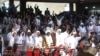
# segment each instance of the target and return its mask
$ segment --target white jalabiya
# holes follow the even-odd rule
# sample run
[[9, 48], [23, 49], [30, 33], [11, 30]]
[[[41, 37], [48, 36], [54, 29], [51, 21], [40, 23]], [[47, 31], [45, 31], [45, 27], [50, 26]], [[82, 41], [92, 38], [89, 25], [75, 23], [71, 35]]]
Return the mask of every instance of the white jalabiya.
[[82, 27], [81, 25], [78, 29], [80, 33], [81, 33], [85, 34], [86, 32], [86, 27], [84, 26]]
[[16, 44], [23, 44], [23, 40], [24, 40], [22, 35], [18, 36], [17, 36], [16, 40]]
[[92, 26], [88, 26], [87, 30], [89, 31], [87, 32], [94, 32], [95, 30], [94, 26], [95, 27], [94, 25], [90, 25]]
[[51, 35], [47, 36], [46, 34], [45, 39], [46, 37], [46, 41], [49, 47], [52, 45], [50, 44], [54, 42], [53, 41]]
[[95, 25], [96, 21], [96, 18], [94, 17], [95, 18], [90, 18], [90, 21], [94, 23]]
[[63, 41], [63, 36], [61, 36], [61, 34], [56, 33], [56, 46], [64, 45], [64, 41], [63, 43], [64, 39]]
[[80, 41], [80, 37], [69, 36], [65, 41], [65, 44], [67, 44], [69, 48], [70, 47], [72, 49], [76, 49], [76, 48], [78, 44], [79, 39]]
[[42, 44], [43, 40], [41, 36], [37, 37], [36, 35], [35, 40], [35, 46], [39, 48], [43, 47], [42, 46]]
[[100, 35], [100, 26], [95, 26], [95, 32], [98, 34], [96, 35]]
[[26, 36], [26, 43], [27, 47], [33, 47], [34, 45], [34, 41], [32, 37], [33, 36]]
[[[59, 40], [61, 45], [65, 46], [65, 39], [68, 38], [69, 34], [65, 31], [66, 32], [61, 33], [61, 35], [56, 36], [60, 38], [60, 40]], [[58, 38], [57, 37], [57, 39], [58, 39]]]
[[12, 32], [9, 32], [7, 35], [7, 39], [9, 42], [11, 38], [12, 40], [13, 34], [12, 36]]
[[12, 47], [13, 47], [14, 43], [14, 37], [12, 35], [12, 37], [9, 41], [9, 46]]
[[0, 40], [2, 43], [2, 47], [1, 54], [5, 53], [4, 52], [4, 48], [5, 48], [4, 44], [4, 40], [2, 36], [0, 36], [1, 40]]

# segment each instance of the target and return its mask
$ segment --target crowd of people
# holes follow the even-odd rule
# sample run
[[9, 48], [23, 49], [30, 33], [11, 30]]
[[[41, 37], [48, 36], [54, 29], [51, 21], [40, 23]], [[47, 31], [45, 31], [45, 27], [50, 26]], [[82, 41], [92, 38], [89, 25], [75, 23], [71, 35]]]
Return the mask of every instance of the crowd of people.
[[62, 56], [70, 56], [69, 52], [72, 51], [71, 54], [71, 55], [75, 56], [80, 55], [78, 56], [82, 56], [79, 51], [82, 49], [82, 51], [86, 52], [94, 56], [99, 56], [100, 49], [99, 51], [100, 44], [99, 46], [100, 38], [100, 16], [96, 15], [98, 14], [84, 15], [74, 13], [72, 14], [65, 12], [63, 12], [59, 14], [57, 14], [53, 12], [51, 16], [51, 14], [48, 7], [45, 11], [43, 16], [42, 11], [40, 10], [38, 5], [35, 5], [34, 10], [30, 5], [30, 7], [26, 9], [26, 11], [22, 13], [18, 12], [14, 13], [14, 15], [8, 13], [4, 15], [2, 25], [4, 27], [1, 27], [1, 33], [7, 34], [7, 36], [6, 38], [8, 42], [8, 46], [7, 44], [6, 48], [12, 48], [14, 51], [15, 54], [17, 50], [21, 50], [19, 51], [26, 50], [32, 48], [40, 48], [38, 49], [45, 48], [58, 48], [62, 49], [60, 50], [59, 51]]

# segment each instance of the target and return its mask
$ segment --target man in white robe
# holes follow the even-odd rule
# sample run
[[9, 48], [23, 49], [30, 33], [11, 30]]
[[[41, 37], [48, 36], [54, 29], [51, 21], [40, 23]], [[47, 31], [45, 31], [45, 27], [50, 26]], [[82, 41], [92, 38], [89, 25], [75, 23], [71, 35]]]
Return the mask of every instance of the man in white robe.
[[92, 21], [91, 23], [90, 21], [90, 25], [88, 26], [87, 27], [88, 33], [93, 32], [95, 32], [95, 26]]
[[35, 38], [35, 47], [38, 48], [42, 48], [42, 44], [43, 40], [41, 36], [40, 35], [40, 31], [36, 31], [36, 34], [34, 40]]
[[28, 31], [28, 35], [26, 35], [26, 47], [29, 48], [34, 47], [34, 41], [31, 34], [30, 35], [31, 31], [29, 29]]
[[46, 42], [49, 48], [50, 46], [51, 48], [51, 45], [53, 42], [51, 35], [51, 31], [50, 30], [46, 30], [46, 35], [45, 36]]
[[78, 29], [78, 31], [83, 35], [81, 36], [85, 36], [87, 31], [86, 32], [86, 28], [82, 22], [81, 24]]
[[56, 36], [56, 46], [58, 47], [62, 45], [63, 47], [64, 43], [63, 41], [64, 41], [62, 36], [61, 33], [61, 29], [57, 29]]
[[97, 35], [96, 34], [97, 38], [97, 42], [98, 41], [100, 40], [100, 24], [99, 24], [95, 26], [95, 31]]
[[13, 47], [15, 42], [16, 34], [16, 32], [13, 32], [10, 40], [9, 41], [9, 45], [7, 46]]
[[66, 46], [65, 43], [65, 41], [70, 35], [67, 30], [65, 32], [61, 33], [61, 37], [60, 35], [61, 40], [60, 40], [62, 45], [65, 46]]
[[78, 42], [81, 38], [82, 37], [78, 37], [74, 36], [78, 33], [74, 32], [73, 31], [72, 35], [70, 35], [67, 39], [66, 37], [65, 44], [67, 44], [68, 48], [72, 49], [76, 49], [76, 48], [78, 44]]

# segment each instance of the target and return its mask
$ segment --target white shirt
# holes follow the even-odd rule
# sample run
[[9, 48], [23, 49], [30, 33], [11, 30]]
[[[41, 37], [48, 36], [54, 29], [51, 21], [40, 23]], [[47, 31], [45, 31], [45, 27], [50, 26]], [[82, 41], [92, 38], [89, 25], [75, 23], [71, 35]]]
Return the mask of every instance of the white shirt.
[[50, 44], [54, 42], [53, 41], [51, 35], [47, 36], [46, 34], [45, 39], [46, 37], [46, 41], [49, 47], [52, 45]]
[[42, 47], [42, 44], [43, 40], [41, 36], [37, 37], [36, 35], [35, 40], [35, 46], [38, 47]]

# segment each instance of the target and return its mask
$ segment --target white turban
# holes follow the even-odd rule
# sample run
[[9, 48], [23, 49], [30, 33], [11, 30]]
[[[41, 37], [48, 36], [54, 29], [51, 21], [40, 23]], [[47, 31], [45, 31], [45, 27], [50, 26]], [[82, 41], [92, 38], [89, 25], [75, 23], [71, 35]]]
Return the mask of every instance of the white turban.
[[47, 35], [48, 31], [50, 33], [52, 32], [50, 30], [46, 30], [45, 34], [46, 33]]

